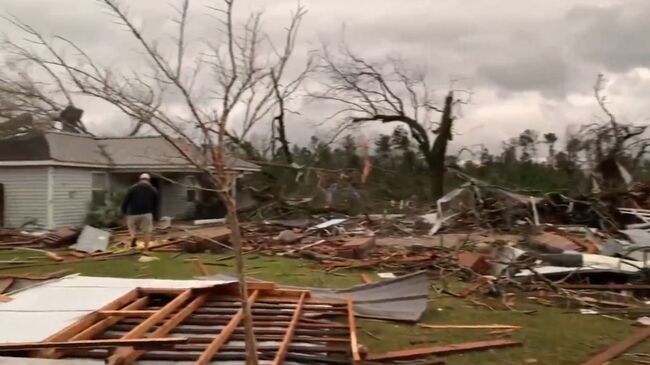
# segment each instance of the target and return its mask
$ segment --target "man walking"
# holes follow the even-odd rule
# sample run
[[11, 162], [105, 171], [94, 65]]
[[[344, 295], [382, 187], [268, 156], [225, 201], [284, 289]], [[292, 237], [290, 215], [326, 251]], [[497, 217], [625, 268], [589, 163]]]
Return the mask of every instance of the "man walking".
[[128, 191], [122, 204], [122, 211], [126, 216], [127, 224], [131, 239], [131, 247], [135, 245], [137, 234], [142, 233], [145, 249], [148, 250], [154, 223], [154, 216], [157, 215], [158, 203], [158, 192], [151, 183], [149, 174], [145, 173], [140, 175], [139, 182], [132, 186]]

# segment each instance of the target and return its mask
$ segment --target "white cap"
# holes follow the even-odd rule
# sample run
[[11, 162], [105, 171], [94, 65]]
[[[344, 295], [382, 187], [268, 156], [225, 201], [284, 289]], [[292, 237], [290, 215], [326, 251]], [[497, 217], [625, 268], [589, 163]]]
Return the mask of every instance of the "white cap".
[[141, 180], [150, 180], [150, 175], [146, 173], [142, 173], [139, 178]]

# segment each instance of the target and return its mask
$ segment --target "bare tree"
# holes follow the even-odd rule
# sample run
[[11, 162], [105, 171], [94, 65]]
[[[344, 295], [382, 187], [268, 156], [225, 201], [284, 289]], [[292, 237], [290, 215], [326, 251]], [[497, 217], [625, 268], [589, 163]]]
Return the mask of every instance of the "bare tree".
[[[9, 134], [13, 131], [36, 128], [57, 128], [56, 122], [60, 122], [61, 130], [79, 133], [90, 134], [81, 120], [83, 113], [81, 109], [76, 108], [71, 94], [58, 74], [48, 65], [28, 60], [32, 67], [21, 68], [24, 57], [28, 57], [28, 52], [23, 48], [9, 41], [4, 41], [3, 46], [7, 53], [4, 60], [0, 66], [0, 118], [8, 119], [2, 125], [3, 134]], [[38, 74], [42, 81], [35, 81], [33, 74]], [[34, 30], [28, 27], [23, 27], [25, 31], [30, 32]], [[18, 24], [13, 19], [9, 18], [14, 24]]]
[[602, 95], [607, 81], [603, 74], [599, 74], [594, 87], [594, 95], [599, 106], [607, 118], [603, 121], [589, 124], [582, 127], [580, 134], [583, 141], [583, 145], [588, 146], [593, 153], [596, 165], [606, 160], [618, 160], [626, 154], [631, 156], [633, 171], [637, 168], [645, 155], [650, 151], [650, 138], [644, 136], [649, 126], [648, 124], [638, 125], [620, 122], [607, 105], [607, 95]]
[[[11, 22], [25, 32], [35, 47], [22, 47], [15, 43], [20, 52], [21, 60], [35, 67], [48, 67], [71, 92], [100, 99], [116, 107], [126, 115], [151, 128], [168, 141], [194, 167], [209, 177], [216, 193], [227, 208], [227, 217], [239, 280], [246, 340], [247, 363], [257, 364], [257, 355], [242, 255], [242, 239], [235, 200], [230, 193], [236, 177], [230, 168], [231, 161], [226, 150], [227, 143], [241, 143], [254, 125], [278, 108], [278, 101], [291, 95], [304, 77], [303, 73], [282, 87], [281, 81], [293, 50], [300, 22], [306, 12], [300, 5], [291, 16], [290, 24], [286, 29], [285, 45], [279, 53], [261, 28], [261, 13], [252, 13], [242, 25], [234, 20], [234, 0], [222, 0], [219, 6], [211, 8], [218, 20], [218, 34], [210, 38], [216, 40], [214, 44], [206, 44], [192, 63], [187, 55], [190, 44], [186, 31], [190, 9], [190, 0], [182, 0], [176, 10], [178, 31], [175, 37], [175, 54], [166, 56], [158, 47], [156, 40], [149, 39], [136, 25], [125, 7], [116, 0], [100, 0], [115, 21], [125, 27], [140, 47], [142, 61], [151, 67], [148, 71], [123, 73], [100, 64], [73, 42], [60, 37], [55, 37], [56, 44], [51, 43], [32, 28], [16, 19]], [[183, 112], [169, 110], [164, 103], [172, 98], [182, 102]], [[238, 131], [232, 126], [236, 111], [242, 115]], [[211, 359], [212, 355], [205, 353], [196, 363], [207, 364]], [[119, 362], [123, 353], [117, 350], [111, 359], [113, 363]], [[258, 54], [265, 46], [274, 51], [262, 57]], [[77, 56], [74, 60], [64, 57], [71, 51]]]
[[[324, 46], [320, 58], [321, 62], [318, 68], [327, 77], [323, 82], [323, 91], [312, 93], [318, 99], [336, 102], [344, 106], [333, 117], [343, 114], [351, 115], [351, 123], [358, 123], [375, 121], [385, 123], [403, 123], [408, 129], [420, 152], [424, 157], [429, 167], [432, 198], [437, 199], [443, 195], [444, 189], [445, 157], [448, 143], [453, 137], [452, 128], [455, 118], [453, 114], [454, 106], [460, 103], [468, 103], [470, 94], [466, 91], [450, 89], [444, 98], [442, 107], [437, 106], [427, 85], [425, 73], [408, 72], [403, 63], [397, 60], [390, 60], [383, 64], [373, 64], [354, 54], [347, 46], [343, 45], [340, 54], [333, 54]], [[462, 100], [455, 97], [455, 93], [462, 93], [468, 97]], [[439, 122], [434, 122], [434, 113], [440, 113]]]

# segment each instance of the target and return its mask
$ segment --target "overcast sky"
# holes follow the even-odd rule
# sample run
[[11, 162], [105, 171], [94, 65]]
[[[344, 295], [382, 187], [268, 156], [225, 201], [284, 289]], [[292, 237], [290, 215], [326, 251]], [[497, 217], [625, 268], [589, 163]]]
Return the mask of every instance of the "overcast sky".
[[[595, 120], [599, 116], [592, 90], [597, 74], [602, 71], [610, 81], [607, 90], [610, 106], [622, 120], [637, 123], [646, 122], [650, 113], [650, 36], [650, 0], [547, 0], [543, 1], [499, 0], [302, 0], [302, 4], [309, 10], [302, 26], [296, 55], [298, 60], [321, 42], [336, 41], [344, 27], [347, 41], [358, 53], [374, 60], [397, 56], [428, 71], [436, 89], [443, 94], [451, 79], [461, 79], [474, 93], [471, 105], [464, 106], [455, 128], [457, 133], [453, 148], [481, 143], [493, 148], [527, 128], [563, 135], [567, 129]], [[46, 33], [63, 35], [72, 39], [108, 66], [139, 62], [139, 52], [124, 30], [114, 23], [102, 6], [95, 0], [2, 0], [0, 7]], [[172, 31], [170, 0], [129, 0], [130, 12], [150, 38], [168, 39]], [[280, 35], [291, 11], [298, 4], [293, 0], [239, 0], [238, 13], [244, 14], [251, 10], [264, 10], [264, 29], [274, 38]], [[312, 125], [330, 113], [311, 102], [300, 107], [302, 116], [292, 118], [290, 132], [296, 141], [304, 141], [313, 130]], [[123, 117], [99, 104], [88, 103], [86, 117], [96, 132], [111, 132], [124, 121]], [[191, 15], [193, 36], [209, 38], [213, 30], [206, 6], [219, 0], [195, 0]], [[10, 36], [17, 36], [13, 29], [2, 23], [0, 29]], [[375, 132], [355, 132], [362, 138], [372, 138]]]

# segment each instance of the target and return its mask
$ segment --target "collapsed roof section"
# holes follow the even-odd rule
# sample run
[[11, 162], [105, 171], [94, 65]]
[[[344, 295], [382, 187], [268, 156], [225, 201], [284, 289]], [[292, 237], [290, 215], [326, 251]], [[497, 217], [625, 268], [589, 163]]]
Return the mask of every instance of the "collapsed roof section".
[[[236, 282], [216, 281], [99, 278], [75, 276], [48, 282], [36, 287], [12, 294], [13, 301], [0, 304], [0, 352], [16, 357], [32, 357], [33, 364], [46, 364], [52, 359], [62, 359], [73, 365], [77, 359], [106, 361], [111, 364], [127, 364], [142, 363], [171, 364], [182, 362], [201, 364], [230, 362], [245, 363], [246, 355], [242, 324], [243, 314], [238, 296], [239, 287]], [[342, 300], [313, 299], [309, 290], [277, 289], [273, 283], [249, 283], [248, 302], [251, 306], [258, 351], [261, 360], [272, 360], [274, 364], [349, 364], [352, 359], [360, 360], [356, 339], [352, 299]], [[325, 317], [344, 317], [344, 322], [333, 322]]]

